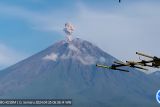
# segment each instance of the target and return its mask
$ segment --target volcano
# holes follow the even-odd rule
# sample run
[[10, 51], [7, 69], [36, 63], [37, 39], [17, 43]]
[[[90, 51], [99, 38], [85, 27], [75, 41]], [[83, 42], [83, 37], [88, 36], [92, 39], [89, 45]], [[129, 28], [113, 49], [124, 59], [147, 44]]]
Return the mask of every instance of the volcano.
[[73, 103], [73, 107], [129, 107], [157, 107], [159, 106], [155, 99], [156, 91], [160, 88], [160, 84], [157, 83], [158, 79], [152, 79], [149, 74], [146, 74], [138, 70], [127, 67], [125, 69], [129, 70], [129, 73], [112, 70], [100, 68], [95, 67], [96, 63], [110, 65], [117, 59], [110, 55], [91, 43], [81, 39], [77, 38], [68, 43], [63, 40], [32, 56], [0, 72], [0, 98], [27, 98], [32, 99], [36, 98], [41, 99], [47, 99], [51, 98], [58, 99], [72, 99]]

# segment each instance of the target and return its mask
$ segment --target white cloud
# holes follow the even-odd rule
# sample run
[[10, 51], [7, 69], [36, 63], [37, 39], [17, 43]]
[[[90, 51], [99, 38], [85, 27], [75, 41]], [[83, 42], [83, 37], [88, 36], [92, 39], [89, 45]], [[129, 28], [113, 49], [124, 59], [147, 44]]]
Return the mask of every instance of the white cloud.
[[78, 53], [79, 51], [80, 53], [79, 49], [72, 44], [69, 44], [69, 49]]
[[83, 55], [79, 54], [73, 55], [72, 56], [68, 54], [68, 55], [63, 54], [60, 58], [63, 60], [64, 58], [64, 60], [67, 59], [71, 58], [75, 60], [77, 60], [81, 63], [85, 65], [89, 65], [96, 64], [97, 60], [98, 59], [92, 56], [87, 55]]
[[49, 60], [56, 61], [58, 57], [59, 56], [55, 53], [51, 53], [50, 55], [46, 55], [46, 56], [42, 58], [45, 60]]
[[[72, 44], [69, 44], [68, 49], [69, 47], [69, 50], [67, 54], [66, 53], [61, 55], [60, 58], [61, 59], [63, 60], [73, 58], [71, 59], [77, 60], [81, 63], [85, 65], [89, 65], [96, 64], [97, 60], [97, 58], [93, 56], [86, 54], [85, 54], [78, 49], [78, 47]], [[85, 49], [84, 47], [83, 51]]]
[[16, 51], [3, 44], [0, 44], [0, 70], [5, 68], [11, 65], [16, 63], [21, 60], [27, 57], [28, 56], [24, 54]]
[[85, 65], [89, 65], [96, 64], [97, 60], [97, 58], [87, 54], [82, 53], [77, 47], [72, 44], [69, 44], [68, 48], [70, 49], [68, 53], [66, 54], [61, 55], [60, 57], [62, 60], [73, 58], [71, 59], [77, 60], [81, 63]]
[[77, 56], [77, 58], [81, 63], [85, 65], [89, 65], [96, 64], [97, 59], [95, 57], [87, 55], [88, 56], [83, 57], [79, 56]]

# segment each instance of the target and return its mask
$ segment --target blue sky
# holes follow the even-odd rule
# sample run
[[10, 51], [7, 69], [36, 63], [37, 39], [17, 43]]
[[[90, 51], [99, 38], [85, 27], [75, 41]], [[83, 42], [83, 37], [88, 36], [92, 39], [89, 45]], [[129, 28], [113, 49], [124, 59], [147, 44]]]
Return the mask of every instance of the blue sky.
[[155, 55], [160, 56], [160, 50], [158, 50], [159, 43], [160, 37], [160, 20], [160, 0], [123, 0], [119, 5], [118, 0], [52, 0], [0, 0], [0, 69], [7, 67], [44, 49], [58, 41], [65, 38], [64, 34], [62, 30], [65, 22], [71, 22], [75, 25], [76, 29], [74, 33], [74, 36], [90, 41], [100, 47], [105, 51], [120, 59], [125, 60], [137, 58], [135, 55], [135, 51], [140, 51]]

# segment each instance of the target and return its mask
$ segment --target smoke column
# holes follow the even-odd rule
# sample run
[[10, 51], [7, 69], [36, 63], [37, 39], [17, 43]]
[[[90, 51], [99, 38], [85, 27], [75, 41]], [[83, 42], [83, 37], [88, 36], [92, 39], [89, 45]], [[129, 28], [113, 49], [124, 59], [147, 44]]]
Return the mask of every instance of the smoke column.
[[63, 29], [66, 34], [66, 38], [67, 42], [73, 41], [72, 40], [72, 34], [75, 28], [74, 27], [71, 23], [65, 23], [65, 28]]

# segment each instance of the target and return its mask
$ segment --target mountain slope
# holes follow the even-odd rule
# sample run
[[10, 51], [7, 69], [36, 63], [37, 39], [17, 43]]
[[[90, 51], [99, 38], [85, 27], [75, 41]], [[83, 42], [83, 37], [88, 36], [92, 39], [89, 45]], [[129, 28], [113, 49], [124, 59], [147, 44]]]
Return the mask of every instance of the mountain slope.
[[1, 77], [0, 82], [0, 92], [1, 98], [68, 98], [73, 99], [73, 107], [79, 107], [83, 106], [88, 107], [88, 106], [95, 107], [99, 106], [103, 107], [110, 106], [108, 107], [126, 106], [130, 107], [134, 106], [139, 107], [146, 106], [144, 107], [158, 106], [155, 99], [155, 94], [160, 86], [156, 81], [152, 79], [147, 75], [137, 70], [126, 67], [125, 69], [129, 69], [130, 72], [128, 73], [117, 71], [110, 70], [106, 69], [96, 68], [95, 63], [102, 63], [110, 65], [117, 59], [106, 53], [99, 48], [88, 42], [80, 39], [75, 39], [70, 43], [66, 43], [65, 41], [61, 41], [55, 44], [33, 56], [18, 63], [0, 72]]

